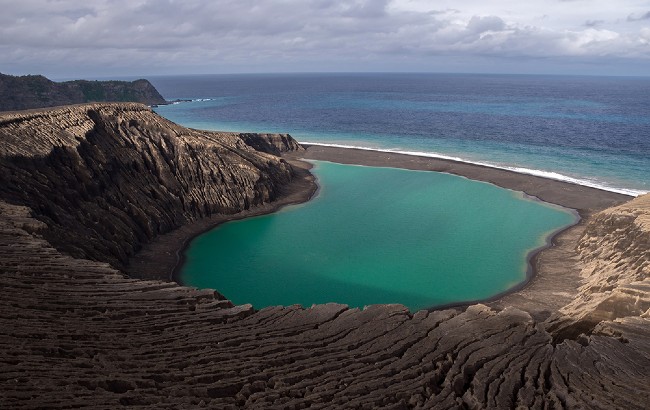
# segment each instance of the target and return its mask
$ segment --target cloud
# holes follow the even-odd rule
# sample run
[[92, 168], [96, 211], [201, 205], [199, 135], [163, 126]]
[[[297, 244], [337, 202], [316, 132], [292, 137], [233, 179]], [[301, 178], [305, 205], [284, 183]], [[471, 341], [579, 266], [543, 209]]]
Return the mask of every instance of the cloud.
[[[333, 69], [392, 67], [395, 61], [423, 64], [436, 56], [515, 58], [591, 57], [596, 58], [650, 58], [645, 29], [637, 31], [609, 25], [602, 16], [611, 14], [610, 8], [593, 14], [594, 18], [584, 22], [584, 4], [575, 4], [575, 23], [558, 26], [557, 9], [549, 8], [547, 18], [541, 20], [539, 11], [512, 0], [494, 1], [494, 13], [484, 13], [485, 2], [470, 1], [471, 8], [458, 9], [458, 4], [443, 0], [432, 10], [427, 2], [416, 3], [394, 0], [343, 0], [335, 2], [324, 0], [282, 0], [261, 2], [253, 0], [97, 0], [80, 3], [76, 0], [22, 0], [4, 6], [0, 19], [0, 67], [35, 70], [50, 67], [73, 70], [136, 71], [147, 70], [170, 71], [225, 71], [251, 67], [254, 71], [328, 68]], [[628, 20], [650, 18], [650, 13], [627, 9]]]
[[479, 33], [483, 33], [487, 31], [492, 31], [496, 32], [504, 30], [506, 26], [505, 22], [500, 18], [496, 16], [489, 16], [483, 17], [477, 16], [473, 16], [469, 21], [467, 25], [467, 30], [471, 32]]
[[584, 24], [585, 27], [594, 27], [603, 25], [605, 22], [605, 20], [587, 20]]
[[643, 14], [632, 14], [628, 15], [627, 20], [629, 22], [640, 21], [645, 20], [649, 20], [650, 18], [650, 11], [647, 12]]

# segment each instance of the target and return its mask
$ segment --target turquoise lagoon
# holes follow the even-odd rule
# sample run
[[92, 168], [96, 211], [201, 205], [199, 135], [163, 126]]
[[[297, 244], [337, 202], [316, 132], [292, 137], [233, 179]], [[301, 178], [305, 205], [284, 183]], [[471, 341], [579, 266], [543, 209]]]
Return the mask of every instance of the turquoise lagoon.
[[441, 305], [486, 299], [507, 291], [526, 280], [529, 267], [528, 257], [532, 251], [544, 245], [551, 234], [575, 222], [577, 216], [572, 211], [525, 197], [520, 193], [453, 175], [431, 172], [346, 165], [315, 161], [314, 172], [318, 178], [320, 189], [317, 196], [305, 204], [287, 207], [276, 213], [226, 223], [194, 239], [186, 250], [185, 262], [179, 274], [181, 283], [197, 287], [217, 289], [236, 304], [250, 303], [257, 307], [299, 304], [306, 307], [319, 303], [336, 302], [356, 307], [382, 303], [402, 303], [413, 311]]

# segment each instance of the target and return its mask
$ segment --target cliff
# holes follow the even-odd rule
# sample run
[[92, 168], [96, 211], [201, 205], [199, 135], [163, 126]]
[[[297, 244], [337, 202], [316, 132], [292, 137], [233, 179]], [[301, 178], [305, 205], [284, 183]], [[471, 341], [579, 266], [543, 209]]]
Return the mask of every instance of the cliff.
[[[95, 105], [0, 117], [1, 158], [0, 213], [0, 408], [84, 407], [111, 408], [122, 405], [158, 407], [269, 408], [646, 408], [649, 396], [650, 320], [645, 305], [648, 268], [648, 195], [590, 218], [575, 257], [583, 268], [584, 286], [574, 292], [572, 302], [547, 321], [536, 320], [521, 305], [497, 309], [480, 304], [460, 308], [412, 313], [400, 305], [379, 305], [360, 310], [336, 304], [266, 308], [257, 312], [251, 305], [235, 306], [211, 290], [197, 290], [162, 281], [129, 279], [119, 267], [141, 244], [167, 230], [216, 212], [232, 213], [275, 199], [297, 171], [279, 157], [256, 150], [244, 141], [261, 138], [251, 145], [273, 151], [295, 145], [285, 136], [247, 136], [189, 130], [166, 121], [141, 105]], [[556, 325], [579, 322], [588, 316], [597, 323], [579, 332]], [[610, 299], [617, 294], [630, 295], [635, 288], [635, 298]]]
[[33, 215], [49, 227], [42, 235], [56, 248], [75, 257], [107, 262], [121, 268], [141, 246], [158, 235], [193, 221], [215, 213], [230, 214], [274, 200], [280, 187], [290, 181], [293, 169], [285, 162], [274, 156], [255, 150], [236, 134], [201, 132], [180, 127], [160, 117], [143, 105], [133, 104], [112, 104], [62, 108], [40, 113], [17, 113], [0, 116], [0, 198], [10, 203], [20, 204], [32, 208]]
[[[257, 150], [278, 155], [287, 152], [299, 152], [304, 151], [303, 147], [287, 134], [259, 134], [244, 133], [239, 134], [243, 141]], [[264, 138], [260, 138], [261, 135]]]
[[568, 332], [574, 334], [591, 330], [604, 321], [624, 321], [631, 317], [650, 318], [650, 194], [636, 198], [625, 204], [602, 211], [593, 217], [579, 241], [577, 247], [578, 253], [582, 261], [581, 266], [582, 283], [577, 296], [568, 304], [561, 309], [552, 327], [557, 333]]
[[150, 105], [165, 104], [165, 100], [149, 81], [142, 79], [130, 82], [124, 81], [89, 81], [81, 80], [62, 82], [54, 82], [40, 75], [16, 76], [0, 74], [0, 111], [10, 111], [93, 102], [136, 102]]

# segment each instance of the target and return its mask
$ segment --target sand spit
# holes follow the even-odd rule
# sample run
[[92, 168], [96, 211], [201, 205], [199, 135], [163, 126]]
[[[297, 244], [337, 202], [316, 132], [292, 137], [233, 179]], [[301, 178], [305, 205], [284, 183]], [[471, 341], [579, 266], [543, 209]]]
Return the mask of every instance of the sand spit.
[[629, 196], [580, 185], [515, 172], [503, 169], [493, 168], [476, 164], [436, 158], [387, 152], [313, 145], [305, 145], [307, 151], [295, 152], [287, 155], [302, 158], [372, 166], [385, 166], [417, 170], [424, 170], [442, 172], [463, 176], [470, 179], [492, 183], [499, 186], [517, 191], [521, 191], [545, 201], [585, 212], [599, 210], [619, 204], [633, 198]]
[[[308, 177], [277, 156], [257, 151], [239, 135], [188, 130], [166, 121], [140, 105], [110, 104], [75, 107], [38, 116], [0, 117], [2, 183], [0, 197], [0, 408], [111, 407], [130, 405], [165, 407], [351, 408], [513, 408], [645, 408], [649, 398], [650, 336], [647, 297], [650, 233], [647, 195], [603, 211], [612, 199], [595, 199], [599, 206], [576, 206], [588, 220], [556, 239], [559, 246], [541, 254], [538, 263], [559, 248], [549, 283], [575, 276], [581, 287], [563, 285], [557, 296], [536, 283], [489, 306], [480, 305], [415, 314], [398, 305], [379, 305], [360, 310], [330, 303], [305, 309], [295, 306], [255, 310], [251, 305], [235, 306], [212, 291], [187, 288], [162, 280], [130, 279], [123, 270], [143, 246], [209, 215], [235, 213], [271, 203], [276, 199], [313, 189]], [[258, 136], [275, 146], [285, 138]], [[63, 116], [74, 122], [69, 126], [58, 120]], [[547, 273], [540, 267], [540, 284]], [[524, 294], [534, 288], [536, 296]]]

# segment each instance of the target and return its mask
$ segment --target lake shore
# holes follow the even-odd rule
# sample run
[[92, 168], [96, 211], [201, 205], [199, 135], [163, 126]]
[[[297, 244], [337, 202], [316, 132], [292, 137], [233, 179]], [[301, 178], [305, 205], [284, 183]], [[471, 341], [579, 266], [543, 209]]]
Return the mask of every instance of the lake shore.
[[[554, 233], [549, 238], [546, 246], [528, 254], [529, 267], [525, 281], [506, 291], [481, 302], [498, 309], [514, 306], [526, 310], [537, 319], [544, 320], [549, 314], [570, 302], [575, 296], [581, 281], [579, 259], [575, 251], [575, 246], [582, 235], [586, 225], [592, 215], [604, 209], [629, 201], [633, 197], [621, 194], [576, 184], [475, 164], [436, 158], [396, 153], [316, 145], [301, 144], [307, 148], [305, 152], [289, 153], [288, 157], [370, 166], [392, 167], [426, 171], [444, 172], [465, 177], [474, 180], [486, 182], [508, 189], [519, 191], [543, 201], [576, 210], [581, 218], [575, 225]], [[443, 306], [438, 308], [469, 305], [479, 301], [467, 301], [462, 303]]]
[[329, 161], [347, 164], [386, 167], [392, 167], [417, 170], [443, 172], [461, 176], [471, 179], [491, 183], [504, 188], [522, 192], [548, 202], [577, 210], [581, 215], [607, 208], [632, 199], [630, 196], [576, 184], [475, 164], [445, 159], [387, 152], [304, 144], [307, 151], [285, 154], [285, 157]]
[[[523, 192], [538, 199], [576, 210], [581, 218], [577, 224], [552, 235], [547, 246], [528, 255], [529, 267], [526, 281], [483, 302], [490, 303], [496, 307], [506, 307], [513, 303], [542, 318], [549, 312], [562, 307], [575, 294], [579, 281], [579, 269], [575, 264], [574, 246], [582, 231], [589, 216], [603, 209], [625, 202], [632, 198], [625, 195], [560, 181], [462, 162], [419, 156], [355, 149], [303, 144], [305, 151], [287, 153], [283, 155], [297, 170], [296, 178], [274, 202], [233, 215], [217, 215], [197, 221], [161, 236], [146, 246], [130, 261], [127, 272], [131, 277], [180, 281], [177, 274], [184, 261], [184, 251], [192, 239], [224, 222], [274, 212], [287, 205], [306, 202], [313, 196], [317, 189], [317, 184], [309, 171], [311, 164], [303, 160], [316, 160], [370, 166], [391, 167], [427, 171], [444, 172], [494, 184], [501, 187]], [[473, 304], [478, 301], [467, 301], [453, 306]]]
[[293, 159], [288, 159], [295, 172], [294, 178], [288, 186], [283, 187], [278, 198], [274, 201], [234, 214], [216, 214], [196, 221], [157, 237], [151, 242], [145, 245], [135, 256], [130, 259], [125, 271], [130, 277], [141, 279], [175, 281], [182, 284], [177, 277], [178, 270], [182, 267], [184, 259], [184, 252], [192, 239], [213, 228], [225, 222], [235, 220], [272, 213], [288, 205], [303, 203], [311, 199], [318, 190], [318, 186], [313, 175], [308, 171], [313, 167], [309, 162]]

